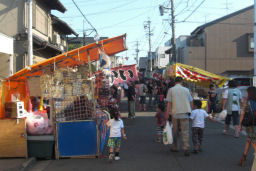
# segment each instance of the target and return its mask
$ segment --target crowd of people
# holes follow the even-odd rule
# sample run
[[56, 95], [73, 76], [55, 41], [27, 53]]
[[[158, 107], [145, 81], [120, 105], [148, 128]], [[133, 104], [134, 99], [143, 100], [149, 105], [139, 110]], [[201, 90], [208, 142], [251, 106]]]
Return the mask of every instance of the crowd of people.
[[[225, 118], [225, 127], [223, 132], [224, 136], [229, 134], [231, 120], [235, 130], [234, 137], [238, 138], [243, 126], [243, 121], [249, 111], [255, 118], [255, 123], [244, 126], [247, 133], [247, 138], [245, 148], [239, 164], [243, 167], [250, 145], [256, 151], [256, 130], [254, 126], [256, 126], [256, 87], [249, 87], [247, 90], [247, 98], [243, 98], [240, 91], [237, 87], [235, 81], [231, 80], [225, 89], [222, 89], [221, 93], [217, 92], [215, 85], [210, 85], [208, 95], [208, 111], [203, 110], [201, 100], [197, 100], [192, 98], [190, 90], [184, 86], [182, 77], [176, 77], [174, 81], [164, 81], [151, 79], [149, 80], [142, 80], [134, 83], [130, 82], [123, 86], [128, 99], [128, 104], [129, 118], [135, 118], [135, 108], [141, 111], [147, 111], [146, 107], [151, 108], [155, 106], [157, 110], [156, 117], [157, 128], [156, 129], [156, 142], [161, 142], [163, 130], [167, 121], [171, 121], [173, 127], [172, 130], [173, 142], [171, 150], [173, 152], [177, 152], [180, 150], [179, 145], [180, 135], [183, 142], [183, 149], [185, 157], [190, 155], [189, 134], [192, 131], [193, 153], [199, 153], [202, 149], [202, 143], [205, 124], [205, 119], [209, 119], [215, 121], [216, 114], [222, 110], [226, 110], [227, 114]], [[189, 122], [192, 121], [192, 127], [189, 129]], [[121, 124], [120, 131], [123, 129], [123, 124]], [[146, 96], [148, 99], [148, 103], [146, 106]], [[112, 92], [117, 92], [116, 89]]]

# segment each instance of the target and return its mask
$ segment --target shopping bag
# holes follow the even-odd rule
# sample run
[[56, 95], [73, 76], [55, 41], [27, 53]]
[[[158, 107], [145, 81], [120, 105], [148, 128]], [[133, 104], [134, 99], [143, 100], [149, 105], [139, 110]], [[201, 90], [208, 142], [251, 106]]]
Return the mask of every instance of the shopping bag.
[[220, 120], [221, 119], [225, 119], [227, 115], [227, 110], [222, 110], [219, 115]]
[[166, 122], [166, 125], [163, 132], [163, 142], [165, 145], [172, 144], [173, 143], [172, 130], [172, 125], [169, 124], [169, 122]]

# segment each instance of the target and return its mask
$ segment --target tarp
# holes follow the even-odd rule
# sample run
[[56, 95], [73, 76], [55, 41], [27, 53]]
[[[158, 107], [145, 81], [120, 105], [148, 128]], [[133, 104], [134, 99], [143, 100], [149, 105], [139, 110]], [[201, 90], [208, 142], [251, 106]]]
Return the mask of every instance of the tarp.
[[165, 74], [165, 78], [170, 77], [176, 77], [180, 76], [187, 81], [196, 83], [197, 84], [204, 86], [209, 87], [210, 84], [214, 83], [220, 87], [222, 87], [225, 83], [227, 81], [232, 79], [211, 73], [201, 69], [191, 66], [183, 64], [177, 63], [167, 67]]
[[112, 38], [102, 40], [97, 43], [96, 42], [76, 49], [59, 55], [30, 66], [19, 71], [10, 77], [6, 79], [6, 81], [11, 80], [25, 80], [29, 76], [39, 76], [43, 74], [43, 68], [55, 63], [57, 67], [72, 67], [74, 66], [83, 64], [88, 62], [88, 58], [90, 55], [90, 60], [93, 61], [99, 60], [100, 54], [100, 53], [104, 52], [109, 56], [111, 56], [115, 54], [123, 51], [127, 49], [126, 46], [125, 42], [126, 38], [126, 34]]
[[27, 80], [28, 77], [37, 76], [41, 76], [45, 68], [50, 66], [52, 67], [56, 66], [57, 67], [71, 67], [84, 64], [84, 63], [88, 63], [89, 56], [91, 61], [99, 60], [100, 53], [105, 53], [110, 56], [123, 51], [127, 49], [125, 44], [126, 36], [125, 34], [120, 36], [99, 41], [100, 42], [90, 44], [68, 52], [59, 55], [30, 66], [21, 70], [3, 81], [0, 90], [2, 96], [0, 96], [0, 101], [2, 102], [0, 105], [0, 118], [4, 118], [4, 106], [5, 102], [10, 102], [13, 95], [18, 96], [19, 100], [24, 101], [25, 109], [28, 109], [29, 101], [30, 96], [29, 95]]

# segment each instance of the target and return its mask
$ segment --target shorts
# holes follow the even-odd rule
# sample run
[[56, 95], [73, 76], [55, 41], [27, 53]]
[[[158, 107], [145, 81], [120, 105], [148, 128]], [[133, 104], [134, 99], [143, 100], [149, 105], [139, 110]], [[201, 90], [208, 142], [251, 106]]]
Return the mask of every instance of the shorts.
[[108, 143], [108, 147], [113, 148], [120, 148], [121, 146], [121, 137], [109, 137]]
[[146, 96], [140, 96], [140, 104], [145, 104], [146, 98]]
[[163, 133], [164, 126], [157, 126], [156, 129], [156, 134], [158, 135], [162, 135]]
[[238, 111], [232, 111], [232, 114], [227, 114], [225, 121], [226, 126], [227, 125], [230, 125], [231, 121], [231, 117], [233, 122], [234, 127], [235, 125], [239, 125], [239, 121], [240, 117]]

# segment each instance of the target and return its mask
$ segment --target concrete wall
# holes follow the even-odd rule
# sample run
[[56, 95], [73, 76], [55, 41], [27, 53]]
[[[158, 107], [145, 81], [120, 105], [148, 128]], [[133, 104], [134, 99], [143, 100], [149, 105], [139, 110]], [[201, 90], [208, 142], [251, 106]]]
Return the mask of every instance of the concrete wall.
[[24, 0], [1, 0], [0, 3], [0, 32], [8, 36], [12, 37], [16, 36], [17, 33], [25, 31], [24, 30], [24, 9], [25, 5]]
[[9, 64], [10, 60], [8, 59], [10, 59], [10, 55], [9, 54], [1, 53], [0, 51], [0, 58], [1, 62], [0, 69], [0, 80], [4, 80], [3, 79], [8, 77], [9, 75], [9, 68], [10, 70]]
[[205, 55], [205, 51], [204, 47], [189, 47], [189, 57], [186, 64], [197, 67], [203, 69], [204, 69], [204, 65], [205, 57], [204, 59]]

